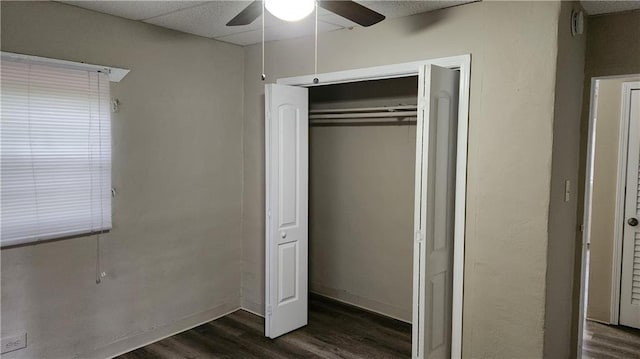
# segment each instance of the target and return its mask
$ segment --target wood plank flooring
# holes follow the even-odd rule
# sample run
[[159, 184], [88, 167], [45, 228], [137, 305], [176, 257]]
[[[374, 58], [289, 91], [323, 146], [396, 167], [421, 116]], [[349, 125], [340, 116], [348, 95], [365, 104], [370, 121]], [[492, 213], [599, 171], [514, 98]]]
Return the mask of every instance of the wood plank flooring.
[[133, 351], [118, 357], [119, 359], [176, 358], [313, 358], [326, 358], [330, 359], [345, 358], [407, 358], [411, 356], [411, 325], [316, 295], [309, 295], [309, 324], [305, 327], [273, 340], [263, 337], [264, 320], [260, 317], [241, 310], [224, 317]]
[[640, 358], [640, 330], [619, 326], [610, 326], [587, 320], [585, 326], [583, 340], [583, 359], [629, 359]]

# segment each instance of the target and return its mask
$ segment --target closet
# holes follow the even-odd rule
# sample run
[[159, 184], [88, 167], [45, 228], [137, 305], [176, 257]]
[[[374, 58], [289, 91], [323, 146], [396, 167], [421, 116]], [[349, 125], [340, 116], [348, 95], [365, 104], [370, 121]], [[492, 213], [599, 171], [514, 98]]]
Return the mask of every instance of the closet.
[[309, 291], [408, 322], [412, 319], [412, 276], [416, 149], [416, 112], [418, 88], [418, 76], [313, 87], [309, 89]]
[[[265, 336], [273, 339], [308, 324], [308, 293], [313, 293], [332, 298], [412, 324], [412, 357], [445, 358], [459, 352], [464, 218], [466, 143], [456, 139], [466, 137], [466, 90], [461, 86], [460, 71], [464, 71], [467, 82], [469, 56], [446, 60], [461, 62], [461, 70], [430, 64], [411, 63], [386, 69], [354, 70], [352, 74], [336, 73], [321, 76], [334, 79], [320, 86], [309, 76], [284, 79], [265, 87]], [[381, 79], [370, 76], [373, 71], [388, 72], [390, 77]], [[464, 118], [463, 126], [457, 127], [460, 112]]]

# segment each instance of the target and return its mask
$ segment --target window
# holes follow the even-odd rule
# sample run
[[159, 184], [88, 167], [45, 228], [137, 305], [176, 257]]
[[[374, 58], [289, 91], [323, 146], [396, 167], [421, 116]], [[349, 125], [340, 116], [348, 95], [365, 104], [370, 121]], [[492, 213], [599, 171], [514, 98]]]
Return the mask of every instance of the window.
[[1, 113], [0, 232], [0, 244], [4, 246], [102, 231], [111, 229], [111, 142], [109, 78], [107, 74], [85, 69], [59, 66], [3, 57], [1, 65]]

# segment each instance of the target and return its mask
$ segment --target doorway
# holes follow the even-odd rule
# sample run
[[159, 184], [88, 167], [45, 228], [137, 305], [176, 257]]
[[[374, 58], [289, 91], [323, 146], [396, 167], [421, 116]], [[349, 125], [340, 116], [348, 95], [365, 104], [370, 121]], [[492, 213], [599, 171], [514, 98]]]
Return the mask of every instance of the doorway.
[[461, 353], [462, 298], [464, 246], [464, 222], [466, 187], [466, 159], [470, 55], [318, 75], [314, 82], [313, 75], [278, 80], [278, 85], [267, 85], [265, 97], [266, 108], [266, 222], [266, 317], [265, 334], [273, 338], [305, 325], [307, 321], [308, 259], [308, 157], [309, 121], [308, 87], [341, 83], [404, 77], [418, 75], [419, 84], [417, 111], [415, 172], [412, 291], [413, 357], [459, 357]]
[[587, 167], [585, 182], [585, 205], [584, 218], [579, 345], [578, 351], [584, 357], [598, 356], [603, 338], [610, 338], [624, 344], [632, 353], [640, 347], [640, 241], [638, 233], [639, 198], [640, 130], [640, 81], [638, 74], [637, 75], [592, 78], [589, 124]]

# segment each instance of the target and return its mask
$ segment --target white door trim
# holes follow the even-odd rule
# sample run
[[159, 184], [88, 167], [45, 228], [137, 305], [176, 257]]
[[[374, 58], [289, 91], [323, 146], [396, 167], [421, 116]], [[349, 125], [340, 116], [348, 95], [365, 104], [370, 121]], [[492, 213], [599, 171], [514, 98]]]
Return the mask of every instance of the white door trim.
[[[464, 251], [466, 208], [467, 150], [468, 136], [470, 77], [471, 54], [420, 61], [320, 74], [283, 78], [277, 80], [277, 84], [291, 85], [309, 87], [332, 84], [402, 77], [419, 75], [419, 69], [426, 65], [431, 65], [460, 70], [460, 78], [458, 118], [457, 153], [456, 174], [454, 248], [453, 275], [452, 330], [452, 339], [451, 358], [461, 358], [462, 354], [463, 299], [464, 279]], [[313, 82], [316, 77], [319, 81]]]
[[[591, 82], [591, 89], [589, 107], [589, 117], [586, 166], [584, 189], [584, 201], [582, 229], [582, 242], [580, 288], [578, 323], [577, 358], [582, 359], [583, 334], [585, 317], [585, 288], [587, 271], [586, 270], [587, 254], [588, 250], [587, 245], [590, 239], [591, 217], [593, 186], [593, 180], [595, 149], [595, 132], [596, 120], [595, 116], [597, 108], [596, 100], [597, 96], [597, 82], [600, 80], [622, 78], [632, 78], [639, 77], [640, 74], [630, 74], [626, 75], [620, 75], [592, 77]], [[615, 261], [615, 255], [621, 256], [621, 248], [617, 248], [617, 243], [614, 248], [614, 263]], [[619, 288], [620, 272], [621, 268], [616, 269], [619, 274], [613, 279], [618, 281], [618, 302], [619, 300]], [[619, 221], [619, 205], [616, 201], [616, 221]], [[619, 305], [618, 305], [616, 322], [619, 321]]]

